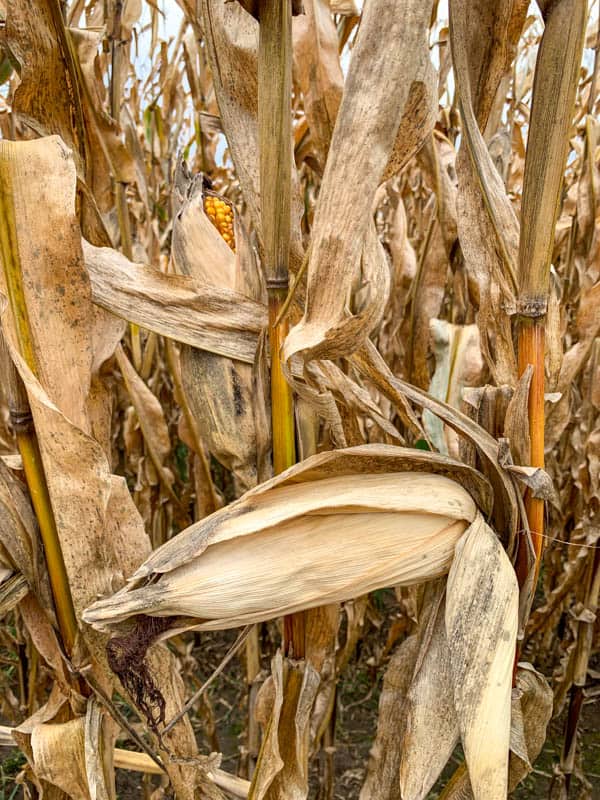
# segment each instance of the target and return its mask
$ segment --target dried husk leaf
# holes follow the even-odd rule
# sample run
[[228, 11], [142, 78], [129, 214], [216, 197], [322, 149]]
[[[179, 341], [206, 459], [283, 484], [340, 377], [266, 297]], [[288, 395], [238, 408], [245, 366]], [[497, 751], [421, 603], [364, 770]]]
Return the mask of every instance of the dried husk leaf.
[[306, 648], [306, 658], [319, 674], [320, 682], [311, 717], [310, 730], [311, 752], [315, 752], [322, 742], [335, 707], [335, 700], [337, 688], [336, 652], [337, 646], [337, 637], [341, 617], [339, 604], [329, 604], [312, 609], [305, 614]]
[[50, 0], [11, 0], [6, 7], [6, 27], [3, 37], [3, 45], [20, 66], [20, 82], [12, 103], [12, 111], [38, 135], [58, 134], [75, 151], [78, 167], [82, 167], [86, 159], [87, 146], [80, 95], [72, 55], [69, 50], [61, 13]]
[[120, 134], [118, 121], [112, 119], [104, 110], [106, 103], [106, 90], [101, 78], [101, 73], [96, 64], [103, 39], [106, 34], [104, 30], [93, 30], [77, 28], [69, 30], [80, 68], [81, 82], [82, 106], [89, 142], [90, 151], [93, 155], [88, 164], [87, 181], [101, 212], [107, 213], [114, 204], [113, 178], [116, 182], [133, 183], [135, 179], [134, 162], [131, 154]]
[[304, 5], [304, 14], [296, 18], [293, 25], [294, 49], [294, 76], [300, 87], [304, 100], [304, 109], [318, 163], [324, 167], [342, 95], [344, 81], [338, 51], [338, 35], [327, 0], [305, 0]]
[[[12, 739], [27, 758], [28, 763], [31, 768], [31, 779], [38, 792], [47, 800], [61, 800], [69, 796], [56, 787], [39, 778], [34, 770], [34, 757], [31, 742], [31, 735], [36, 728], [52, 722], [64, 722], [68, 717], [70, 713], [67, 703], [67, 698], [62, 692], [57, 683], [52, 686], [47, 702], [25, 721], [11, 731]], [[76, 776], [73, 780], [78, 781], [80, 777]]]
[[585, 289], [577, 313], [576, 324], [579, 336], [577, 342], [565, 354], [561, 366], [558, 382], [558, 392], [567, 393], [586, 363], [595, 339], [600, 335], [600, 281]]
[[24, 598], [20, 604], [19, 610], [26, 628], [37, 651], [53, 671], [54, 680], [62, 693], [66, 697], [73, 697], [74, 693], [71, 679], [58, 638], [56, 630], [49, 618], [49, 607], [42, 607], [31, 591], [28, 596]]
[[95, 698], [90, 698], [87, 705], [86, 715], [84, 725], [84, 750], [86, 774], [90, 796], [90, 800], [115, 800], [116, 795], [115, 784], [115, 776], [113, 756], [113, 740], [110, 723], [98, 702]]
[[[89, 700], [86, 715], [65, 720], [65, 698], [57, 695], [55, 701], [51, 699], [47, 705], [16, 730], [16, 738], [28, 757], [37, 780], [58, 788], [68, 797], [84, 800], [113, 800], [115, 796], [114, 773], [112, 766], [112, 737], [103, 718], [103, 713], [94, 698]], [[44, 791], [44, 797], [53, 794]]]
[[463, 413], [440, 401], [408, 383], [395, 377], [372, 343], [367, 342], [367, 346], [353, 356], [353, 362], [362, 373], [387, 397], [399, 408], [405, 407], [408, 400], [435, 414], [473, 446], [485, 463], [486, 474], [489, 474], [494, 487], [494, 495], [497, 499], [493, 509], [494, 527], [507, 537], [509, 552], [517, 531], [523, 523], [523, 512], [521, 499], [512, 480], [498, 462], [499, 446], [497, 441], [483, 428]]
[[[261, 394], [254, 391], [253, 369], [249, 365], [237, 363], [221, 356], [184, 346], [181, 352], [182, 381], [192, 412], [199, 423], [203, 436], [212, 455], [234, 473], [238, 495], [257, 483], [257, 433], [255, 423], [255, 408], [262, 400]], [[202, 177], [191, 178], [184, 174], [182, 164], [177, 181], [181, 202], [174, 221], [172, 259], [174, 267], [180, 272], [206, 284], [230, 288], [244, 293], [246, 297], [260, 296], [260, 281], [248, 247], [244, 252], [246, 258], [242, 261], [239, 254], [232, 252], [204, 211]], [[242, 238], [243, 233], [238, 226], [236, 241]], [[211, 253], [211, 258], [199, 257], [199, 253]]]
[[363, 414], [373, 420], [387, 436], [402, 443], [402, 438], [397, 430], [382, 413], [380, 408], [367, 391], [342, 371], [337, 365], [330, 361], [321, 361], [310, 364], [310, 376], [318, 376], [319, 382], [333, 392], [336, 399], [339, 403], [344, 405], [356, 415]]
[[506, 410], [506, 415], [504, 425], [504, 432], [510, 444], [511, 454], [517, 464], [527, 465], [531, 462], [530, 449], [531, 444], [529, 432], [528, 415], [528, 404], [531, 381], [533, 373], [533, 365], [528, 365], [521, 376]]
[[411, 159], [426, 143], [434, 129], [438, 114], [437, 99], [437, 75], [427, 54], [421, 52], [421, 60], [413, 80], [393, 146], [383, 176], [383, 181], [387, 180], [401, 172]]
[[407, 326], [408, 341], [406, 346], [407, 364], [407, 378], [418, 387], [425, 389], [430, 385], [430, 371], [428, 358], [430, 349], [430, 322], [441, 313], [448, 278], [449, 266], [440, 220], [437, 215], [436, 202], [433, 197], [428, 204], [429, 208], [427, 230], [420, 254], [417, 272], [413, 286], [409, 319]]
[[33, 758], [33, 768], [38, 778], [60, 788], [67, 797], [76, 797], [82, 800], [91, 800], [86, 776], [84, 748], [84, 719], [80, 717], [67, 722], [57, 723], [47, 723], [35, 726], [31, 734], [31, 746]]
[[[450, 5], [450, 35], [453, 63], [460, 89], [460, 106], [465, 132], [465, 146], [475, 171], [491, 226], [490, 232], [496, 240], [497, 252], [504, 261], [499, 270], [507, 273], [507, 280], [512, 280], [516, 289], [516, 253], [518, 245], [518, 228], [516, 218], [500, 177], [493, 163], [481, 131], [485, 128], [499, 83], [514, 57], [527, 6], [524, 0], [505, 0], [492, 6], [484, 1], [473, 3], [454, 0]], [[480, 35], [482, 27], [489, 30], [491, 35], [485, 38]]]
[[17, 481], [9, 469], [0, 460], [0, 529], [2, 533], [0, 544], [0, 564], [16, 569], [25, 577], [28, 586], [40, 600], [43, 606], [48, 609], [49, 616], [53, 618], [53, 604], [45, 565], [43, 549], [40, 540], [36, 519], [28, 498], [21, 483]]
[[297, 662], [285, 659], [278, 652], [272, 663], [273, 690], [272, 709], [265, 731], [265, 741], [262, 747], [248, 796], [249, 800], [257, 800], [281, 798], [292, 800], [305, 800], [308, 794], [308, 774], [307, 770], [311, 711], [319, 685], [319, 675], [309, 661]]
[[[465, 136], [457, 160], [457, 171], [459, 180], [458, 211], [459, 238], [469, 271], [474, 277], [479, 289], [479, 313], [478, 318], [483, 350], [497, 383], [514, 385], [516, 374], [516, 362], [512, 344], [510, 320], [506, 313], [497, 313], [503, 305], [508, 312], [514, 305], [517, 286], [517, 255], [519, 236], [518, 223], [501, 178], [496, 169], [481, 132], [485, 129], [498, 87], [514, 56], [528, 5], [524, 0], [506, 0], [493, 4], [483, 2], [469, 3], [462, 0], [450, 2], [450, 35], [453, 63], [459, 94], [459, 103]], [[490, 32], [489, 36], [481, 36], [482, 29]]]
[[[517, 669], [516, 686], [513, 690], [512, 707], [508, 790], [511, 794], [523, 779], [531, 772], [534, 764], [541, 751], [546, 739], [546, 729], [552, 715], [553, 703], [553, 695], [546, 679], [529, 664], [520, 662]], [[444, 800], [473, 800], [473, 794], [467, 770], [463, 768], [458, 769], [443, 793]]]
[[509, 792], [513, 792], [517, 785], [531, 772], [536, 760], [539, 755], [546, 740], [546, 730], [552, 716], [553, 708], [553, 693], [545, 677], [534, 669], [530, 664], [520, 663], [517, 670], [516, 689], [513, 705], [518, 704], [520, 708], [522, 721], [522, 741], [524, 746], [520, 753], [513, 742], [516, 738], [511, 730], [511, 752], [509, 770]]
[[587, 17], [587, 2], [583, 0], [563, 0], [559, 3], [543, 4], [545, 27], [537, 55], [523, 184], [523, 195], [521, 209], [521, 237], [519, 250], [520, 300], [524, 310], [538, 314], [546, 310], [555, 227], [559, 209], [563, 177], [569, 146], [569, 131], [571, 127]]
[[418, 155], [417, 162], [424, 173], [433, 192], [422, 212], [425, 229], [420, 251], [417, 271], [410, 293], [411, 300], [410, 315], [404, 326], [408, 339], [405, 348], [407, 364], [404, 376], [422, 388], [428, 388], [430, 380], [430, 324], [441, 312], [451, 274], [456, 272], [457, 254], [456, 188], [455, 183], [455, 164], [456, 155], [454, 149], [448, 141], [438, 135], [429, 135]]
[[134, 369], [120, 345], [116, 349], [116, 359], [141, 427], [148, 450], [154, 466], [162, 482], [175, 504], [179, 506], [179, 501], [173, 493], [172, 486], [174, 479], [172, 472], [165, 466], [165, 462], [171, 450], [171, 446], [168, 429], [162, 408], [158, 399], [148, 387]]
[[454, 249], [458, 235], [456, 203], [457, 199], [456, 160], [456, 152], [450, 142], [435, 130], [432, 136], [428, 137], [418, 155], [417, 161], [427, 176], [432, 189], [435, 193], [437, 202], [437, 216], [440, 222], [441, 232], [448, 260], [452, 262]]
[[[483, 367], [480, 348], [479, 332], [476, 325], [454, 325], [443, 320], [431, 319], [430, 330], [433, 341], [433, 350], [436, 361], [436, 368], [429, 389], [429, 394], [460, 410], [462, 399], [462, 390], [465, 386], [476, 385], [479, 381]], [[445, 429], [441, 420], [426, 409], [423, 414], [423, 422], [425, 429], [439, 452], [450, 453], [454, 456], [458, 455], [458, 445], [455, 433]]]
[[513, 464], [513, 462], [508, 441], [502, 438], [499, 441], [500, 446], [499, 451], [499, 464], [520, 482], [530, 489], [533, 496], [553, 503], [555, 507], [560, 508], [560, 504], [559, 499], [550, 476], [544, 469], [537, 467], [518, 465]]
[[332, 12], [337, 14], [354, 16], [361, 13], [355, 0], [330, 0], [330, 4]]
[[[456, 165], [459, 182], [459, 191], [457, 199], [457, 213], [459, 238], [467, 269], [478, 291], [476, 299], [478, 306], [477, 323], [480, 330], [482, 352], [496, 385], [515, 385], [517, 373], [517, 364], [512, 340], [511, 319], [502, 309], [504, 305], [508, 310], [514, 302], [514, 292], [503, 274], [503, 259], [492, 245], [494, 241], [486, 209], [482, 200], [474, 168], [468, 154], [462, 147], [458, 155]], [[516, 259], [516, 246], [513, 253]]]
[[[70, 152], [56, 135], [45, 139], [28, 142], [0, 142], [0, 158], [3, 162], [6, 181], [13, 184], [13, 199], [25, 299], [28, 308], [36, 309], [28, 314], [32, 341], [37, 358], [37, 368], [40, 379], [58, 406], [84, 431], [88, 430], [86, 400], [91, 381], [92, 348], [89, 323], [92, 314], [91, 293], [81, 255], [79, 227], [74, 213], [75, 185], [75, 170]], [[50, 331], [60, 346], [51, 347]], [[64, 242], [56, 241], [59, 234], [64, 235]], [[44, 214], [39, 214], [40, 204], [44, 206]]]
[[518, 623], [518, 586], [513, 568], [496, 536], [482, 519], [478, 518], [466, 532], [457, 546], [455, 558], [448, 576], [446, 603], [446, 630], [450, 653], [450, 662], [456, 712], [465, 756], [475, 800], [505, 800], [507, 795], [511, 705], [512, 672]]
[[385, 672], [380, 700], [376, 738], [370, 752], [370, 757], [365, 780], [360, 793], [360, 800], [390, 800], [400, 796], [400, 782], [401, 739], [398, 722], [402, 720], [405, 710], [406, 696], [414, 670], [415, 662], [418, 655], [420, 643], [418, 635], [412, 635], [404, 641], [392, 656]]
[[404, 317], [408, 291], [417, 271], [417, 257], [413, 246], [409, 240], [407, 228], [407, 216], [405, 207], [401, 197], [396, 197], [391, 199], [396, 203], [395, 212], [391, 220], [387, 244], [391, 253], [394, 272], [392, 283], [392, 296], [390, 301], [393, 309], [392, 317], [397, 325]]
[[25, 578], [19, 573], [13, 572], [11, 568], [3, 566], [0, 561], [0, 616], [4, 617], [28, 595], [29, 591], [29, 587]]
[[91, 284], [93, 302], [120, 317], [166, 337], [198, 348], [250, 364], [254, 362], [259, 334], [267, 322], [267, 308], [242, 294], [226, 288], [198, 284], [192, 278], [182, 275], [168, 275], [146, 265], [133, 263], [113, 249], [96, 247], [83, 240], [85, 261]]

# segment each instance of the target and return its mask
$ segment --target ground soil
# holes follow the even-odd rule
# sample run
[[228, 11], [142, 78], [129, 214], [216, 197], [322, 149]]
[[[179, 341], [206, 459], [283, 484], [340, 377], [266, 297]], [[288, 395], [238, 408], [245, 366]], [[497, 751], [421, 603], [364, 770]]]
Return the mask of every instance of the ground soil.
[[[336, 717], [335, 780], [334, 800], [357, 800], [364, 777], [365, 766], [376, 729], [379, 694], [386, 663], [381, 654], [395, 613], [393, 595], [387, 593], [375, 599], [377, 606], [367, 622], [364, 640], [340, 682]], [[235, 659], [209, 689], [207, 700], [192, 718], [199, 745], [204, 753], [217, 750], [223, 753], [222, 767], [231, 772], [238, 772], [244, 739], [247, 693], [241, 661]], [[574, 776], [569, 797], [573, 800], [600, 800], [600, 696], [592, 690], [584, 705], [579, 733], [578, 770], [589, 784]], [[554, 767], [559, 762], [565, 714], [551, 722], [546, 743], [532, 773], [513, 794], [514, 800], [541, 800], [550, 796]], [[218, 665], [237, 632], [197, 634], [191, 651], [183, 661], [183, 668], [197, 685], [206, 679]], [[24, 761], [18, 751], [0, 747], [0, 800], [17, 800], [24, 797], [22, 788], [13, 782]], [[158, 777], [144, 777], [136, 773], [117, 770], [117, 790], [119, 800], [145, 800], [160, 786]], [[269, 655], [275, 651], [278, 634], [274, 624], [263, 628], [264, 667], [268, 669]], [[459, 747], [430, 797], [435, 798], [463, 757]], [[318, 778], [319, 765], [317, 759], [312, 766], [310, 800], [319, 800]], [[132, 743], [122, 740], [120, 746], [133, 747]], [[181, 643], [174, 643], [181, 655]]]

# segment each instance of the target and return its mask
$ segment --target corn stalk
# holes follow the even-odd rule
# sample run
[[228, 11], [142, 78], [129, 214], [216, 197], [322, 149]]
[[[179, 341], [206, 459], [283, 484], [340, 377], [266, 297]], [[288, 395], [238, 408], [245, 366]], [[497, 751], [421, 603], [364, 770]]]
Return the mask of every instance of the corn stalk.
[[[278, 3], [263, 0], [259, 5], [260, 28], [258, 70], [259, 92], [259, 137], [260, 159], [261, 213], [264, 264], [267, 281], [269, 309], [269, 336], [270, 342], [273, 469], [276, 475], [291, 466], [296, 460], [293, 398], [292, 391], [284, 375], [281, 354], [282, 345], [288, 331], [287, 318], [277, 321], [288, 292], [291, 197], [291, 30], [292, 11], [291, 0]], [[286, 648], [297, 657], [304, 656], [304, 614], [288, 616], [284, 621]]]
[[[561, 201], [561, 192], [565, 167], [587, 16], [587, 0], [562, 0], [558, 2], [540, 3], [545, 21], [545, 29], [538, 52], [533, 89], [531, 117], [524, 176], [519, 253], [518, 340], [519, 373], [523, 373], [530, 364], [533, 368], [528, 407], [531, 466], [544, 468], [544, 373], [546, 318], [550, 285], [550, 273], [556, 223]], [[535, 554], [535, 580], [539, 572], [544, 545], [544, 500], [535, 497], [528, 490], [525, 501]], [[525, 545], [522, 541], [517, 567], [518, 576], [523, 582], [526, 569]]]
[[[115, 0], [111, 23], [110, 48], [111, 52], [110, 102], [111, 116], [119, 127], [121, 109], [121, 88], [123, 80], [122, 72], [123, 64], [122, 18], [125, 0]], [[124, 254], [128, 259], [132, 260], [132, 237], [127, 196], [127, 184], [120, 180], [118, 175], [113, 176], [114, 184], [115, 202], [121, 240], [121, 248]], [[139, 372], [142, 365], [142, 358], [140, 328], [134, 323], [130, 323], [129, 327], [131, 340], [132, 356], [135, 369]]]

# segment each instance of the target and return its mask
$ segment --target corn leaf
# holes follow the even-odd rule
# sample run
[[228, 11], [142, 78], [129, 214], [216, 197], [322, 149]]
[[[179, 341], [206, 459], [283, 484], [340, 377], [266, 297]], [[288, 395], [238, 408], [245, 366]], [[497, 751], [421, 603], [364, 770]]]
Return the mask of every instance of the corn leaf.
[[518, 588], [513, 568], [493, 531], [479, 518], [467, 531], [457, 546], [456, 555], [448, 577], [446, 608], [446, 629], [457, 718], [471, 784], [475, 800], [503, 799], [507, 797], [512, 675], [518, 620]]
[[[424, 32], [432, 5], [427, 2], [415, 7], [411, 2], [372, 0], [364, 10], [357, 41], [354, 47], [322, 184], [312, 235], [304, 318], [288, 335], [284, 350], [287, 359], [299, 351], [305, 351], [313, 357], [333, 356], [352, 351], [380, 318], [382, 293], [377, 291], [380, 284], [373, 279], [384, 273], [374, 228], [369, 216], [375, 194], [389, 160], [413, 81], [419, 76], [428, 57]], [[348, 314], [349, 289], [358, 274], [364, 249], [363, 268], [367, 267], [372, 293], [368, 310], [355, 317]], [[404, 44], [401, 49], [395, 45], [399, 40]]]
[[97, 248], [84, 241], [85, 262], [90, 278], [93, 302], [116, 315], [169, 338], [211, 352], [248, 363], [253, 363], [256, 351], [258, 334], [266, 323], [266, 307], [224, 287], [201, 286], [186, 276], [167, 275], [148, 266], [131, 262], [118, 252], [108, 248]]

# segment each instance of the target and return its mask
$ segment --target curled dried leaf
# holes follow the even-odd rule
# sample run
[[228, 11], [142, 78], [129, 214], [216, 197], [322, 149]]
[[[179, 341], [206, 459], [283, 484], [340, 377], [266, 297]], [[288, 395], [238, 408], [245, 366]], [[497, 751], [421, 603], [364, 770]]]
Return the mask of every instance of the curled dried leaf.
[[[364, 10], [337, 118], [313, 227], [308, 273], [305, 312], [302, 320], [288, 335], [284, 348], [286, 360], [301, 351], [311, 357], [333, 357], [356, 350], [382, 314], [381, 296], [374, 292], [369, 309], [358, 315], [348, 314], [350, 291], [362, 265], [373, 275], [386, 273], [374, 265], [382, 258], [377, 254], [378, 244], [370, 214], [375, 194], [389, 160], [404, 111], [409, 101], [410, 87], [429, 57], [425, 33], [431, 10], [431, 2], [415, 5], [402, 1], [372, 0]], [[393, 45], [401, 37], [404, 45], [401, 50]], [[373, 280], [373, 286], [376, 290], [380, 283]]]

